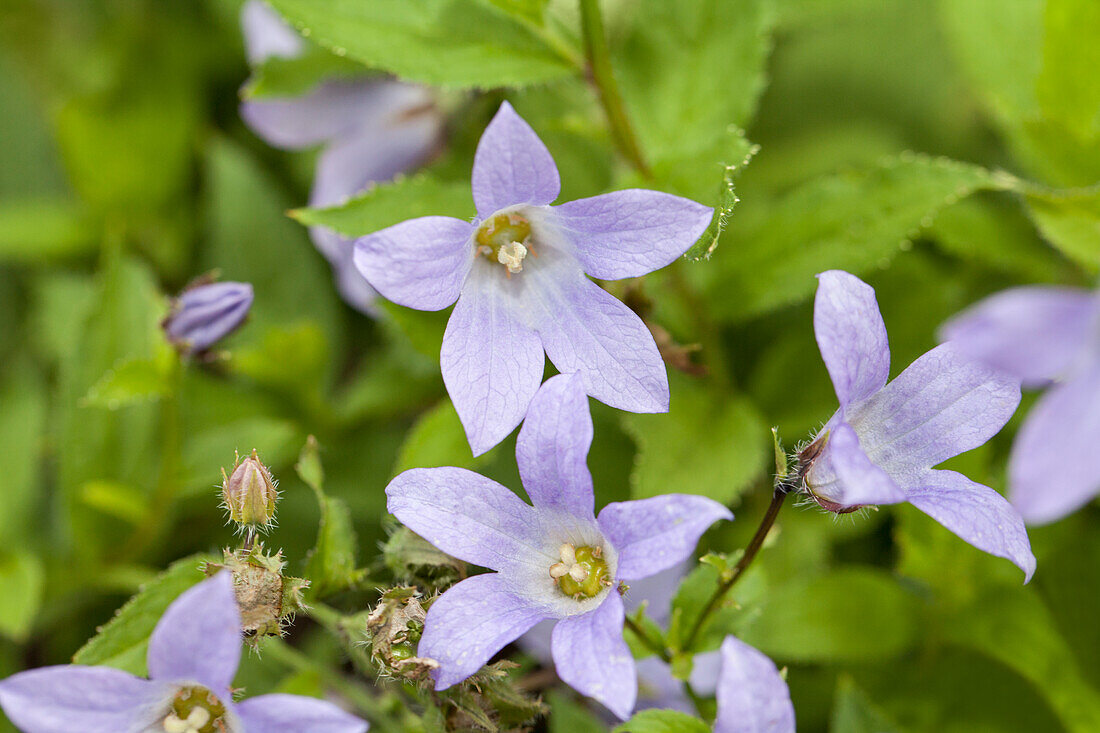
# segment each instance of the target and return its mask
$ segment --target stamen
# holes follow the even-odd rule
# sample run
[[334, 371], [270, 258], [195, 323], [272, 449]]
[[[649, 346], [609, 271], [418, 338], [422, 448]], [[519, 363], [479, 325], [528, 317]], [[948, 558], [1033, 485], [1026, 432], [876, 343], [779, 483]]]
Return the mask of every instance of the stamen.
[[559, 555], [563, 563], [569, 566], [576, 564], [575, 550], [574, 545], [567, 543], [561, 545], [559, 551]]
[[559, 555], [562, 561], [550, 566], [549, 573], [563, 594], [579, 601], [593, 597], [606, 590], [613, 582], [608, 571], [607, 564], [602, 558], [603, 552], [601, 547], [585, 546], [575, 547], [568, 542], [559, 547]]
[[569, 576], [578, 583], [580, 583], [587, 579], [589, 575], [589, 570], [582, 565], [576, 564], [569, 569]]
[[550, 576], [555, 580], [568, 574], [570, 570], [570, 566], [568, 566], [564, 563], [558, 563], [550, 566], [549, 571]]
[[517, 273], [523, 271], [522, 263], [527, 254], [527, 249], [521, 242], [513, 242], [502, 245], [497, 252], [497, 258], [498, 262], [506, 267], [509, 273]]

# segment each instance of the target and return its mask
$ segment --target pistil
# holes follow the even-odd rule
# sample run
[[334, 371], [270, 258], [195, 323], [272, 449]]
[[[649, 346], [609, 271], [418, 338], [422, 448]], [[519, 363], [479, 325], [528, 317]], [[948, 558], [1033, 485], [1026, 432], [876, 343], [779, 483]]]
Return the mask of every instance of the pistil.
[[563, 594], [578, 600], [593, 597], [612, 585], [613, 581], [608, 571], [601, 546], [586, 546], [576, 547], [568, 542], [560, 546], [559, 553], [561, 561], [550, 566], [549, 573]]

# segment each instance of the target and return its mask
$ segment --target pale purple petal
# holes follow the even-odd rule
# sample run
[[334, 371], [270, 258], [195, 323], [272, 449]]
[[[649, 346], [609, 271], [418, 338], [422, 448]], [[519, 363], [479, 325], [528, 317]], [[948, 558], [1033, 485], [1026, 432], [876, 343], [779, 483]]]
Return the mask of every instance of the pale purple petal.
[[933, 470], [926, 473], [924, 479], [913, 487], [906, 487], [909, 502], [973, 546], [990, 554], [1010, 560], [1025, 572], [1025, 584], [1035, 571], [1036, 563], [1022, 518], [1006, 499], [989, 487], [979, 484], [956, 472], [945, 470]]
[[826, 446], [821, 454], [814, 462], [806, 477], [807, 485], [818, 499], [836, 505], [832, 510], [868, 505], [890, 504], [905, 501], [906, 495], [892, 478], [871, 460], [861, 446], [861, 442], [852, 426], [842, 421], [833, 420], [830, 424]]
[[624, 611], [622, 600], [613, 590], [598, 608], [587, 613], [562, 619], [554, 629], [552, 640], [553, 657], [558, 675], [563, 681], [581, 693], [598, 701], [621, 719], [627, 719], [634, 708], [637, 694], [637, 679], [633, 657], [623, 637]]
[[587, 394], [614, 408], [640, 413], [664, 412], [668, 410], [669, 394], [666, 370], [651, 333], [639, 317], [626, 306], [586, 277], [577, 263], [566, 254], [543, 248], [536, 263], [523, 273], [527, 287], [526, 299], [530, 309], [529, 314], [551, 361], [561, 373], [577, 372], [581, 376]]
[[420, 310], [439, 311], [454, 303], [460, 294], [473, 260], [473, 250], [470, 240], [474, 228], [470, 223], [449, 217], [430, 216], [409, 220], [361, 238], [356, 242], [354, 260], [356, 267], [372, 286], [393, 303]]
[[1057, 520], [1080, 508], [1100, 491], [1100, 460], [1095, 459], [1097, 448], [1100, 444], [1100, 367], [1094, 367], [1064, 384], [1057, 385], [1049, 390], [1033, 408], [1017, 435], [1009, 462], [1009, 498], [1028, 523], [1041, 524]]
[[859, 435], [860, 442], [870, 459], [904, 484], [906, 474], [934, 466], [954, 456], [982, 445], [1000, 430], [1011, 417], [1020, 401], [1019, 383], [1012, 377], [960, 355], [950, 342], [925, 353], [874, 396], [848, 411], [846, 417]]
[[498, 210], [520, 204], [545, 205], [555, 200], [560, 192], [560, 178], [552, 156], [533, 130], [515, 111], [508, 102], [504, 102], [482, 135], [476, 150], [472, 176], [473, 196], [479, 217], [486, 218]]
[[236, 704], [236, 711], [245, 728], [245, 733], [363, 733], [368, 730], [368, 724], [331, 703], [321, 699], [289, 694], [269, 694], [248, 699]]
[[169, 684], [144, 680], [114, 668], [65, 665], [40, 668], [19, 673], [0, 681], [0, 706], [9, 719], [22, 730], [31, 733], [116, 733], [138, 730], [151, 721], [161, 707], [166, 708], [175, 688]]
[[572, 245], [574, 254], [587, 274], [597, 278], [611, 280], [641, 276], [666, 266], [682, 255], [702, 236], [713, 216], [713, 209], [684, 198], [657, 191], [630, 189], [565, 203], [554, 208], [552, 220], [562, 234]]
[[586, 462], [593, 435], [593, 428], [588, 402], [581, 380], [575, 375], [560, 374], [550, 379], [541, 387], [532, 401], [517, 440], [516, 459], [524, 488], [536, 507], [554, 507], [581, 517], [592, 517], [594, 512], [594, 498], [592, 478]]
[[452, 587], [432, 603], [425, 620], [424, 632], [417, 649], [418, 655], [433, 658], [441, 664], [434, 674], [438, 691], [460, 682], [476, 672], [498, 651], [548, 616], [543, 610], [513, 592], [511, 584], [499, 574], [489, 573], [466, 579]]
[[495, 446], [520, 423], [539, 387], [544, 370], [545, 360], [542, 344], [536, 333], [518, 318], [516, 302], [508, 283], [493, 282], [498, 273], [490, 271], [493, 266], [480, 259], [475, 262], [446, 328], [440, 358], [442, 377], [464, 428], [474, 455], [480, 455]]
[[866, 398], [885, 385], [889, 375], [890, 354], [886, 330], [878, 307], [873, 288], [851, 274], [836, 269], [818, 274], [819, 284], [814, 305], [814, 329], [817, 342], [842, 408]]
[[619, 553], [617, 578], [626, 581], [647, 577], [673, 566], [691, 555], [700, 537], [716, 520], [733, 518], [732, 512], [714, 500], [702, 496], [683, 494], [669, 494], [641, 500], [609, 503], [599, 514], [598, 522], [605, 535]]
[[183, 350], [190, 353], [205, 351], [239, 327], [248, 315], [254, 299], [253, 287], [248, 283], [234, 282], [220, 282], [196, 286], [184, 291], [173, 301], [171, 311], [162, 324], [168, 340]]
[[795, 715], [787, 685], [774, 664], [767, 656], [733, 636], [727, 636], [721, 645], [721, 665], [718, 679], [717, 694], [718, 711], [714, 727], [715, 733], [795, 733]]
[[251, 65], [258, 65], [272, 57], [292, 59], [301, 55], [305, 47], [305, 41], [269, 6], [260, 0], [247, 0], [241, 9], [241, 22], [247, 59]]
[[638, 682], [637, 709], [641, 710], [654, 708], [675, 710], [689, 714], [696, 714], [696, 709], [685, 691], [685, 683], [674, 676], [668, 664], [655, 655], [635, 661]]
[[245, 123], [260, 137], [272, 146], [293, 150], [309, 148], [370, 127], [364, 124], [378, 115], [380, 111], [390, 112], [385, 106], [388, 96], [384, 85], [371, 80], [333, 80], [322, 83], [302, 97], [249, 99], [241, 104], [240, 114]]
[[952, 342], [961, 353], [1014, 376], [1028, 386], [1040, 386], [1066, 373], [1087, 348], [1090, 332], [1098, 332], [1097, 319], [1100, 315], [1100, 300], [1095, 293], [1083, 290], [1051, 287], [1025, 287], [1012, 289], [993, 295], [951, 319], [941, 330], [941, 338]]
[[720, 650], [716, 650], [708, 652], [694, 655], [691, 673], [689, 677], [689, 683], [696, 694], [703, 696], [712, 696], [716, 693], [722, 658]]
[[[497, 570], [511, 569], [533, 556], [541, 557], [546, 552], [541, 538], [540, 519], [536, 511], [507, 488], [474, 472], [458, 468], [443, 467], [407, 470], [392, 480], [386, 489], [388, 510], [406, 526], [443, 551], [469, 563]], [[545, 565], [547, 569], [556, 559], [551, 553]]]
[[225, 695], [233, 680], [239, 663], [242, 637], [240, 615], [234, 590], [232, 573], [222, 571], [213, 577], [203, 581], [184, 592], [170, 605], [154, 629], [149, 644], [147, 663], [150, 678], [159, 681], [193, 681], [205, 686], [220, 697]]

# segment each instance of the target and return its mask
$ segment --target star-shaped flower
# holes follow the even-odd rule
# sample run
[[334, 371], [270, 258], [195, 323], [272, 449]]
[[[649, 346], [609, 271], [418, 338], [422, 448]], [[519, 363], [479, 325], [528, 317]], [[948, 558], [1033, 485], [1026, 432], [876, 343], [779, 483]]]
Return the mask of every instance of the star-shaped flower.
[[[324, 146], [318, 160], [309, 204], [314, 207], [333, 206], [377, 182], [386, 181], [423, 163], [437, 146], [444, 122], [435, 106], [431, 92], [425, 88], [375, 77], [366, 79], [344, 79], [325, 81], [301, 97], [252, 99], [241, 103], [241, 117], [255, 133], [275, 147], [293, 150]], [[306, 51], [304, 40], [270, 7], [259, 0], [249, 0], [242, 8], [241, 20], [248, 59], [255, 66], [271, 57], [296, 58]], [[310, 227], [312, 241], [332, 265], [341, 295], [350, 305], [368, 314], [377, 295], [352, 264], [354, 241], [323, 227]]]
[[0, 704], [10, 719], [26, 733], [312, 733], [363, 733], [368, 724], [324, 700], [289, 694], [268, 694], [234, 703], [230, 688], [239, 663], [242, 641], [240, 617], [230, 573], [222, 572], [186, 591], [168, 607], [150, 638], [147, 660], [150, 680], [143, 679], [113, 668], [70, 665], [47, 667], [18, 673], [0, 682]]
[[415, 218], [358, 240], [354, 261], [368, 281], [388, 300], [418, 310], [441, 310], [458, 301], [447, 325], [441, 352], [441, 373], [476, 456], [497, 444], [520, 423], [542, 379], [545, 353], [561, 373], [578, 373], [587, 393], [612, 407], [635, 412], [666, 412], [669, 396], [666, 372], [652, 335], [636, 314], [585, 276], [611, 280], [640, 276], [667, 265], [681, 255], [705, 232], [713, 210], [692, 201], [656, 191], [624, 190], [550, 207], [560, 192], [559, 174], [549, 151], [509, 104], [504, 103], [480, 139], [473, 166], [472, 189], [478, 216], [472, 223], [442, 216]]
[[787, 684], [772, 661], [764, 654], [733, 636], [726, 636], [720, 648], [717, 681], [717, 715], [714, 726], [714, 733], [795, 733], [795, 716]]
[[941, 332], [960, 351], [1021, 381], [1025, 387], [1049, 388], [1030, 413], [1017, 434], [1008, 466], [1009, 499], [1029, 524], [1049, 523], [1070, 514], [1100, 493], [1100, 464], [1090, 456], [1100, 442], [1100, 293], [1077, 289], [1050, 287], [1022, 287], [996, 294], [952, 319]]
[[908, 501], [969, 543], [985, 552], [1012, 560], [1030, 580], [1036, 563], [1021, 517], [999, 493], [952, 470], [932, 470], [938, 463], [986, 443], [1010, 419], [1020, 400], [1019, 382], [964, 356], [948, 342], [926, 353], [888, 384], [890, 357], [886, 331], [872, 288], [847, 272], [831, 271], [820, 274], [813, 322], [819, 347], [841, 406], [803, 453], [805, 488], [818, 503], [833, 512], [847, 512], [864, 505], [888, 504]]
[[700, 536], [715, 520], [733, 517], [725, 507], [700, 495], [670, 495], [608, 505], [595, 517], [592, 480], [585, 461], [594, 432], [580, 375], [560, 375], [548, 380], [533, 400], [517, 442], [517, 461], [522, 482], [534, 506], [528, 505], [508, 489], [473, 472], [457, 468], [412, 469], [396, 477], [387, 488], [388, 508], [400, 521], [448, 554], [495, 571], [463, 580], [432, 602], [417, 654], [437, 660], [436, 689], [448, 688], [475, 673], [500, 649], [546, 618], [557, 620], [550, 643], [559, 678], [579, 691], [594, 698], [624, 719], [633, 709], [637, 692], [634, 660], [623, 638], [624, 605], [617, 585], [642, 579], [676, 565], [691, 554]]

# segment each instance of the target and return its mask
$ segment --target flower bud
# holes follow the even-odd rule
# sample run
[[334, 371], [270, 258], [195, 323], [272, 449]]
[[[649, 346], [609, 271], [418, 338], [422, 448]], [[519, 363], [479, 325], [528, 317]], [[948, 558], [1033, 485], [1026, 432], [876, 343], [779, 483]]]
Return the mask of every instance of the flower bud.
[[181, 353], [194, 354], [205, 352], [218, 341], [232, 332], [245, 320], [253, 301], [253, 290], [251, 284], [236, 282], [199, 284], [188, 288], [172, 301], [170, 312], [161, 324], [167, 338]]
[[276, 484], [266, 466], [259, 460], [257, 452], [253, 449], [252, 454], [242, 460], [238, 457], [236, 464], [231, 474], [227, 478], [223, 469], [222, 495], [224, 506], [229, 513], [229, 519], [243, 528], [265, 528], [273, 522], [275, 515], [275, 505], [279, 495]]

